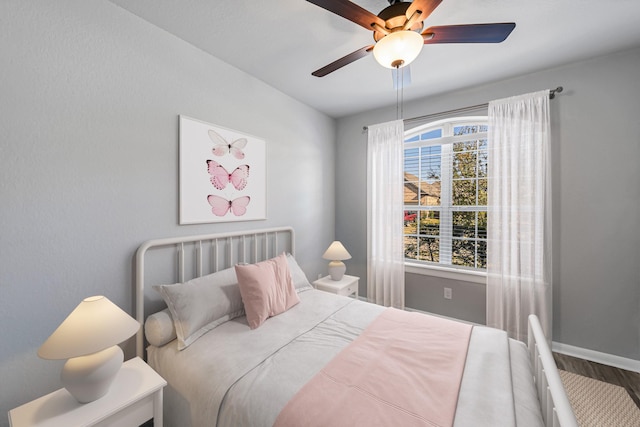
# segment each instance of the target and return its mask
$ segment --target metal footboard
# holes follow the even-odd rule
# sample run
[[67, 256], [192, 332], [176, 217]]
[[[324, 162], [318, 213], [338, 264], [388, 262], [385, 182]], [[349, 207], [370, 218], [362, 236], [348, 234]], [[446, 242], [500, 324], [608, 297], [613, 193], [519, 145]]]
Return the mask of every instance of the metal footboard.
[[538, 397], [541, 405], [543, 419], [547, 427], [579, 427], [567, 396], [550, 349], [538, 318], [534, 315], [530, 315], [528, 319], [529, 328], [528, 335], [528, 345]]

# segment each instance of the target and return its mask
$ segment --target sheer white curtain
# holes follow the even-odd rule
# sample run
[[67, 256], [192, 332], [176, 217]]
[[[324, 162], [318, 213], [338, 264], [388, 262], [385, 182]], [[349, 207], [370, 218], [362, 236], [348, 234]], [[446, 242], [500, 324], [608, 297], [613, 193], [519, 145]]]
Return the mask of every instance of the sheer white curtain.
[[490, 102], [488, 112], [489, 117], [488, 196], [487, 301], [487, 325], [508, 331], [508, 336], [527, 342], [527, 323], [529, 314], [536, 314], [539, 318], [546, 336], [551, 340], [552, 303], [551, 234], [551, 184], [549, 90]]
[[367, 234], [367, 272], [368, 276], [367, 293], [369, 301], [382, 305], [404, 309], [404, 263], [403, 240], [403, 156], [404, 124], [401, 119], [391, 122], [375, 125], [368, 127], [367, 169], [367, 208], [368, 213]]

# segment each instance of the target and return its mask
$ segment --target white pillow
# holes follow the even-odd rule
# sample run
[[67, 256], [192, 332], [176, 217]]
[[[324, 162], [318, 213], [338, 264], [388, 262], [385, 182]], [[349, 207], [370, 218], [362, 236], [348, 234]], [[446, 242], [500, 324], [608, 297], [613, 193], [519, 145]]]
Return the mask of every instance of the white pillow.
[[177, 338], [174, 322], [169, 309], [167, 308], [149, 316], [146, 320], [144, 326], [145, 335], [148, 342], [153, 346], [160, 347]]
[[294, 287], [295, 287], [296, 291], [298, 292], [309, 289], [313, 289], [312, 285], [309, 282], [305, 274], [297, 263], [295, 259], [289, 252], [286, 256]]
[[187, 282], [169, 285], [155, 285], [154, 287], [162, 296], [172, 315], [178, 341], [178, 349], [183, 350], [208, 331], [229, 320], [244, 315], [244, 308], [234, 268], [229, 268], [212, 274], [193, 279]]

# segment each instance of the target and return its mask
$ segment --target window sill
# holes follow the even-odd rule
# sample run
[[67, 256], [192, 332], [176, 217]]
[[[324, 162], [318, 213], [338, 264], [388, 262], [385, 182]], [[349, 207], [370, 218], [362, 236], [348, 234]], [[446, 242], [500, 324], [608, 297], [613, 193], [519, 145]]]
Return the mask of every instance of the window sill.
[[444, 267], [405, 262], [405, 273], [409, 273], [439, 277], [443, 278], [463, 281], [486, 285], [486, 272], [473, 271]]

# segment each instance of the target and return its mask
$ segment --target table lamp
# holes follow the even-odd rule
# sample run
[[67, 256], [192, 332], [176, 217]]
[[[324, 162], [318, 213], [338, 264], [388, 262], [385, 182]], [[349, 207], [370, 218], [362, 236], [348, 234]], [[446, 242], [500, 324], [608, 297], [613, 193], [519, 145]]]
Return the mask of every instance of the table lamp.
[[80, 403], [87, 403], [98, 399], [107, 393], [124, 360], [123, 350], [117, 345], [136, 333], [140, 326], [138, 322], [104, 296], [93, 296], [83, 300], [43, 344], [38, 351], [38, 356], [44, 359], [68, 359], [61, 372], [61, 381], [70, 394]]
[[332, 280], [337, 281], [341, 280], [346, 270], [346, 267], [342, 260], [346, 260], [351, 258], [351, 256], [340, 241], [333, 241], [332, 243], [323, 255], [323, 259], [330, 260], [329, 267], [329, 274]]

